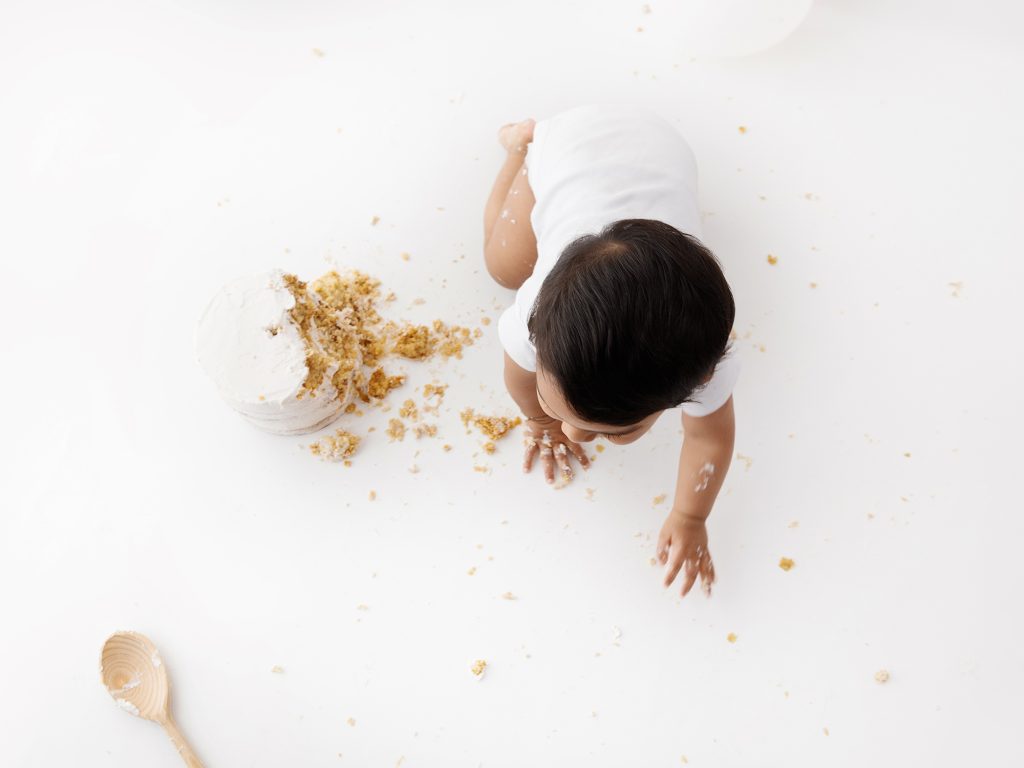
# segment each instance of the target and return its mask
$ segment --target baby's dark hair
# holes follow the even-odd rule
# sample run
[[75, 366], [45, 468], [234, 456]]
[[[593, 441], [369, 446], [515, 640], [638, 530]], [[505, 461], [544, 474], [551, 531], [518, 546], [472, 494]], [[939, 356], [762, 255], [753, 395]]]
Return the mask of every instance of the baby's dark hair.
[[633, 424], [655, 412], [691, 401], [728, 349], [735, 313], [734, 299], [716, 257], [696, 239], [658, 220], [631, 219], [615, 222], [596, 235], [585, 235], [569, 244], [543, 282], [528, 321], [530, 337], [536, 348], [538, 364], [558, 382], [561, 392], [577, 416], [587, 421], [617, 426]]

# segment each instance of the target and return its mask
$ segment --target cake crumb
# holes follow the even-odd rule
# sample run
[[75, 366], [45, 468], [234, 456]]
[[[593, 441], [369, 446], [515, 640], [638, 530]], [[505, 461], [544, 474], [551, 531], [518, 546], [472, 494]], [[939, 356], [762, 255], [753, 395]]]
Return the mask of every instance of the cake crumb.
[[799, 527], [799, 521], [795, 520], [794, 520], [789, 523], [787, 527], [793, 529], [791, 528], [795, 528]]
[[752, 458], [743, 454], [737, 453], [736, 456], [737, 460], [744, 462], [745, 468], [744, 466], [745, 471], [749, 470], [753, 462]]
[[741, 135], [746, 133], [748, 131], [747, 130], [746, 126], [738, 126], [738, 131]]
[[354, 727], [356, 725], [356, 721], [353, 717], [349, 717], [346, 722], [350, 727]]
[[374, 490], [370, 490], [368, 494], [368, 501], [372, 501], [376, 500], [377, 496], [376, 491]]
[[337, 462], [346, 462], [356, 451], [360, 442], [360, 437], [340, 429], [335, 434], [326, 436], [309, 446], [310, 453], [326, 461]]
[[405, 424], [399, 419], [393, 418], [389, 420], [386, 434], [390, 437], [392, 441], [400, 441], [404, 440], [406, 429]]
[[449, 444], [445, 444], [441, 447], [445, 452], [449, 452], [452, 450], [452, 446]]
[[402, 252], [399, 257], [404, 261], [408, 262], [411, 258], [410, 254], [406, 252]]
[[875, 681], [880, 684], [884, 684], [888, 682], [890, 678], [890, 674], [887, 670], [883, 669], [876, 672], [874, 676]]
[[380, 221], [381, 220], [379, 216], [375, 215], [374, 215], [371, 220], [371, 226], [376, 226]]
[[362, 611], [367, 611], [369, 610], [369, 606], [367, 604], [361, 603], [356, 605], [356, 609]]
[[513, 601], [518, 599], [516, 595], [511, 592], [506, 592], [501, 595], [501, 597], [506, 600]]
[[323, 58], [326, 54], [322, 49], [316, 48], [312, 48], [312, 54], [318, 58]]
[[274, 665], [271, 669], [271, 673], [278, 674], [283, 674], [285, 670], [284, 669], [284, 668], [278, 665]]
[[400, 408], [399, 413], [400, 417], [414, 420], [418, 419], [419, 414], [418, 409], [415, 403], [412, 399], [406, 399]]
[[471, 576], [475, 574], [477, 570], [476, 566], [471, 566], [471, 567], [467, 569], [467, 575]]
[[484, 451], [489, 454], [493, 454], [496, 450], [496, 446], [494, 442], [488, 441], [483, 446]]
[[376, 399], [382, 399], [386, 397], [390, 391], [399, 387], [405, 382], [405, 376], [401, 375], [392, 376], [388, 376], [383, 368], [378, 367], [371, 374], [367, 384], [366, 391], [369, 397]]
[[663, 493], [656, 496], [652, 499], [652, 505], [656, 506], [662, 504], [666, 500], [667, 494]]
[[768, 254], [767, 259], [768, 263], [771, 265], [776, 265], [778, 262], [778, 258], [772, 254]]
[[432, 437], [436, 436], [438, 428], [436, 425], [421, 423], [414, 426], [413, 429], [414, 434], [417, 439], [425, 437]]
[[795, 564], [794, 560], [786, 557], [782, 557], [779, 562], [778, 566], [783, 570], [788, 572], [793, 568]]
[[736, 634], [732, 632], [730, 632], [727, 636], [726, 640], [730, 643], [735, 643], [738, 639]]
[[476, 414], [472, 408], [466, 408], [460, 414], [460, 418], [468, 430], [470, 422], [491, 441], [496, 441], [504, 437], [511, 430], [522, 423], [521, 417], [487, 416]]
[[599, 443], [595, 447], [596, 452], [601, 453], [602, 453], [606, 450], [604, 445]]
[[486, 660], [478, 659], [472, 664], [470, 671], [478, 681], [483, 679], [488, 664]]

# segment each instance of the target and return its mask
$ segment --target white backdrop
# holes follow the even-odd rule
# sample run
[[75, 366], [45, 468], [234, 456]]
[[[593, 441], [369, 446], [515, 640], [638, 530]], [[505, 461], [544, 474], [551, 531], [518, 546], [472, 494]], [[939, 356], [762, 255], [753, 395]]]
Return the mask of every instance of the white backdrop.
[[[636, 2], [178, 2], [6, 2], [0, 12], [0, 268], [5, 356], [0, 542], [1, 753], [7, 766], [178, 766], [160, 729], [119, 712], [98, 680], [99, 647], [111, 631], [136, 628], [154, 639], [171, 671], [177, 719], [208, 766], [675, 766], [807, 766], [1021, 764], [1021, 503], [1019, 499], [1021, 221], [1024, 173], [1020, 5], [990, 2], [984, 12], [953, 2], [819, 2], [792, 36], [767, 52], [733, 60], [691, 55], [678, 2]], [[736, 294], [744, 371], [736, 393], [739, 454], [708, 526], [720, 581], [712, 600], [663, 591], [649, 559], [666, 509], [651, 499], [673, 489], [679, 425], [666, 417], [643, 442], [605, 451], [587, 475], [561, 492], [519, 472], [519, 439], [505, 439], [494, 457], [476, 456], [483, 438], [463, 433], [457, 411], [514, 412], [502, 388], [495, 325], [461, 361], [405, 366], [411, 380], [392, 402], [433, 378], [450, 384], [439, 439], [392, 444], [370, 433], [350, 469], [320, 463], [296, 447], [309, 440], [263, 436], [226, 409], [193, 360], [192, 330], [204, 303], [226, 279], [276, 266], [313, 278], [334, 263], [367, 269], [399, 295], [392, 316], [479, 324], [511, 301], [481, 269], [481, 207], [501, 157], [494, 136], [500, 123], [598, 100], [650, 105], [672, 119], [693, 144], [700, 163], [706, 241], [721, 256]], [[377, 412], [342, 424], [362, 434], [387, 417]], [[467, 670], [477, 657], [491, 665], [479, 684]]]

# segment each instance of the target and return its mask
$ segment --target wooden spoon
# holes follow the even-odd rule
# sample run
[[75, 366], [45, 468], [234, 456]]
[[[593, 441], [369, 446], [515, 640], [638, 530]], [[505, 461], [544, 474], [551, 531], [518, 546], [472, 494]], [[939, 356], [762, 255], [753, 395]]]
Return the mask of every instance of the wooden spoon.
[[202, 763], [188, 744], [172, 718], [169, 699], [170, 685], [167, 671], [154, 644], [144, 635], [134, 632], [118, 632], [108, 638], [103, 647], [101, 657], [101, 678], [104, 685], [120, 707], [131, 714], [160, 724], [189, 768], [203, 768]]

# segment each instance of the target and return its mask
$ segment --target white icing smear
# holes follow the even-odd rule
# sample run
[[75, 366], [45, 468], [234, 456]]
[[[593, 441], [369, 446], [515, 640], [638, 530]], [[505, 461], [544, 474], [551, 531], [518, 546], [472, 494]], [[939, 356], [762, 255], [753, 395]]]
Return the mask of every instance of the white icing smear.
[[705, 463], [698, 472], [698, 481], [694, 488], [694, 492], [702, 492], [708, 487], [710, 480], [714, 477], [715, 471], [715, 465], [710, 463]]
[[133, 715], [137, 716], [141, 715], [139, 709], [131, 702], [123, 698], [114, 699], [120, 708]]

